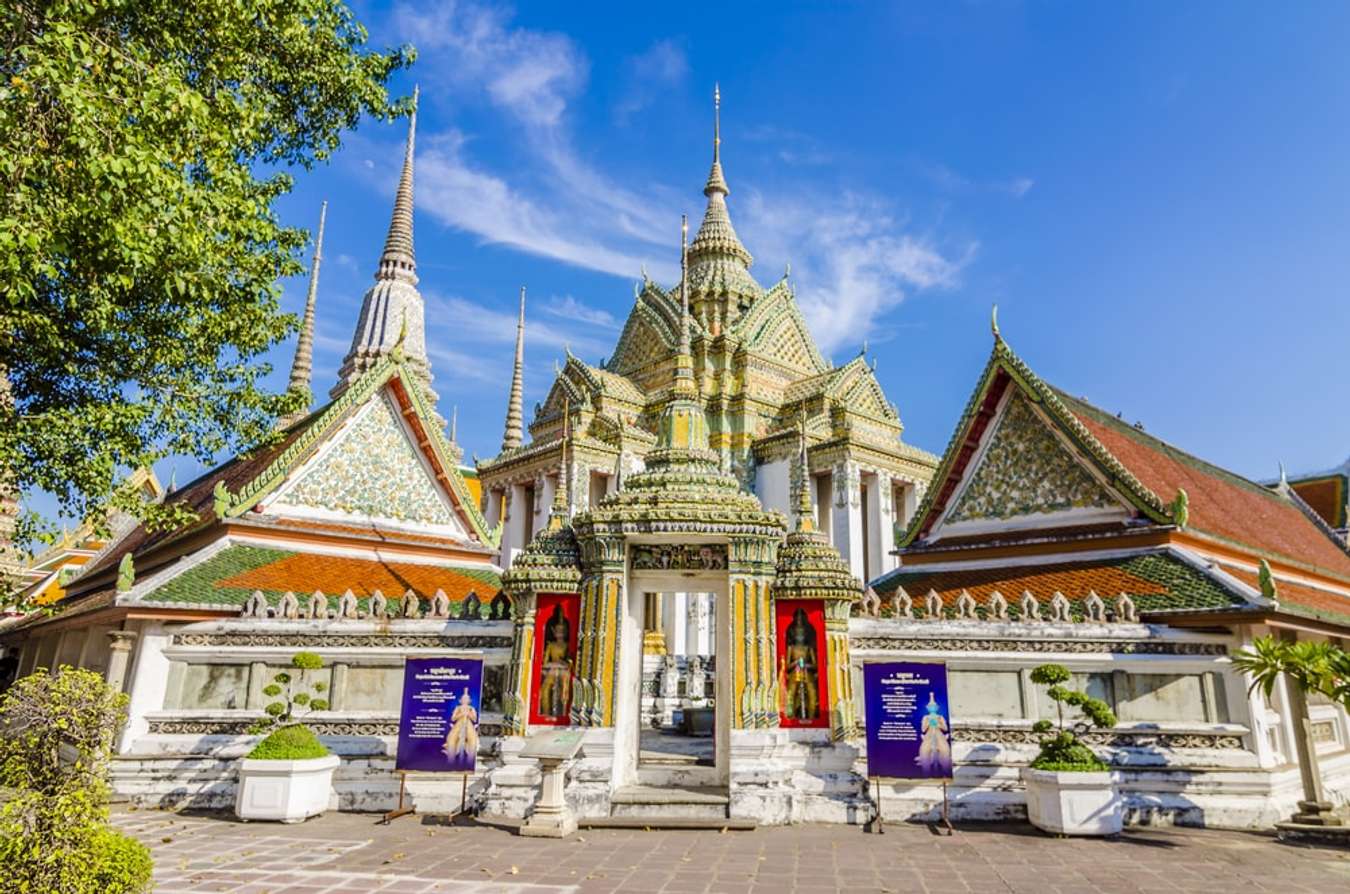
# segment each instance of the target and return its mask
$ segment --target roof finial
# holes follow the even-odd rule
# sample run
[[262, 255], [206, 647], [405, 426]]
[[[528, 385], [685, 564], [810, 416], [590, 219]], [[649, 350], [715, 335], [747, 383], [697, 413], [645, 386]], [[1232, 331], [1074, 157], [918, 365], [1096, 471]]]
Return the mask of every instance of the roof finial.
[[1286, 490], [1290, 486], [1287, 477], [1286, 468], [1283, 461], [1279, 461], [1279, 468], [1280, 472], [1279, 485], [1281, 490]]
[[311, 380], [315, 312], [326, 217], [327, 200], [322, 202], [305, 308], [287, 390], [300, 390], [308, 396], [305, 407], [294, 412], [280, 420], [280, 425], [289, 426], [305, 416], [312, 401]]
[[996, 341], [1001, 341], [1001, 335], [998, 323], [998, 307], [997, 303], [992, 304], [991, 319], [991, 327], [992, 333]]
[[714, 97], [714, 105], [715, 109], [714, 122], [714, 164], [720, 163], [720, 85], [715, 82]]
[[457, 404], [452, 407], [452, 416], [450, 430], [450, 435], [449, 439], [452, 444], [456, 443], [457, 439]]

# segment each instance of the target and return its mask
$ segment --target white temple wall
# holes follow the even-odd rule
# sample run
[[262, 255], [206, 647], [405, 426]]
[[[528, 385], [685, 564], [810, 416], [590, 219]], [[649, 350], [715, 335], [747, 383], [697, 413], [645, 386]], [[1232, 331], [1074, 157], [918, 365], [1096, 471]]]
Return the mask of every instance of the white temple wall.
[[787, 517], [792, 518], [791, 493], [791, 465], [788, 459], [781, 459], [760, 464], [756, 467], [754, 491], [764, 509], [780, 511]]
[[[1111, 703], [1120, 720], [1114, 730], [1090, 733], [1087, 739], [1099, 756], [1114, 766], [1130, 822], [1262, 828], [1291, 814], [1302, 793], [1297, 767], [1292, 765], [1292, 736], [1280, 688], [1272, 706], [1247, 693], [1248, 680], [1233, 670], [1227, 655], [1246, 641], [1245, 636], [1199, 633], [1163, 627], [1125, 624], [998, 624], [985, 622], [855, 619], [849, 624], [856, 692], [862, 697], [861, 665], [869, 660], [942, 660], [948, 665], [956, 768], [950, 793], [954, 817], [972, 819], [1022, 818], [1025, 814], [1019, 771], [1036, 756], [1039, 736], [1029, 730], [1035, 719], [1053, 716], [1054, 706], [1029, 679], [1030, 669], [1048, 661], [1065, 665], [1075, 674], [1074, 684]], [[1345, 712], [1332, 705], [1319, 705], [1315, 718], [1326, 731], [1317, 748], [1328, 797], [1340, 804], [1350, 801], [1350, 753], [1344, 746]], [[941, 805], [941, 787], [896, 782], [883, 787], [883, 813], [893, 819], [931, 817]]]
[[[116, 794], [150, 806], [226, 807], [234, 802], [235, 765], [259, 739], [247, 731], [271, 700], [261, 690], [302, 649], [318, 653], [326, 665], [310, 678], [329, 683], [330, 710], [306, 715], [305, 720], [343, 761], [335, 778], [333, 807], [356, 810], [391, 810], [397, 798], [398, 778], [393, 768], [405, 657], [463, 653], [484, 658], [484, 683], [480, 728], [480, 769], [470, 786], [482, 794], [484, 774], [495, 766], [492, 753], [500, 734], [501, 702], [511, 650], [512, 622], [423, 619], [295, 621], [241, 618], [167, 627], [147, 621], [140, 631], [128, 687], [132, 701], [131, 718], [112, 772]], [[422, 777], [408, 785], [415, 804], [426, 810], [458, 809], [460, 780]]]

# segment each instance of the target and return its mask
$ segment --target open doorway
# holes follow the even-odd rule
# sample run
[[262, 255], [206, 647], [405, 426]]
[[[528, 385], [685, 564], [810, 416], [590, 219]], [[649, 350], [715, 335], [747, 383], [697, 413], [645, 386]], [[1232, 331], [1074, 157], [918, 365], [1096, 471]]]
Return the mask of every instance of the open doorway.
[[642, 710], [640, 720], [638, 770], [714, 767], [716, 762], [717, 677], [717, 593], [711, 592], [669, 591], [646, 591], [643, 595], [643, 622], [644, 638]]

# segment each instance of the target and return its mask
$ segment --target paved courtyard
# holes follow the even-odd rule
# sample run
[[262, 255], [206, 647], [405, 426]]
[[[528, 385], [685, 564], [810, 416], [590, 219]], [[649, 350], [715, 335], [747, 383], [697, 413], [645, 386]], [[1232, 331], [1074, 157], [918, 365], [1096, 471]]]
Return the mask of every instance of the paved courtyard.
[[923, 892], [1024, 892], [1042, 894], [1081, 892], [1329, 892], [1350, 890], [1350, 851], [1288, 846], [1264, 835], [1200, 830], [1147, 830], [1130, 832], [1115, 841], [1053, 839], [1022, 825], [966, 825], [949, 838], [936, 836], [923, 826], [889, 825], [884, 836], [869, 835], [854, 827], [804, 826], [736, 832], [585, 830], [565, 841], [519, 838], [509, 828], [481, 825], [448, 826], [440, 817], [409, 816], [382, 827], [372, 815], [330, 814], [299, 825], [240, 823], [226, 816], [192, 816], [119, 809], [114, 822], [154, 849], [158, 893], [239, 892], [246, 894], [340, 894], [370, 892], [409, 894], [600, 892]]

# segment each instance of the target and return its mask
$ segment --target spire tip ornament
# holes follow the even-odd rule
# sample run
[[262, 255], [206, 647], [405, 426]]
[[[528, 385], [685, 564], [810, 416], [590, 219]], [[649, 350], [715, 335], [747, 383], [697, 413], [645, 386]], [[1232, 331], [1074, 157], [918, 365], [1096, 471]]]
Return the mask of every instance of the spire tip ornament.
[[996, 341], [1001, 341], [1001, 335], [998, 323], [998, 306], [996, 302], [992, 305], [991, 318], [991, 331]]

